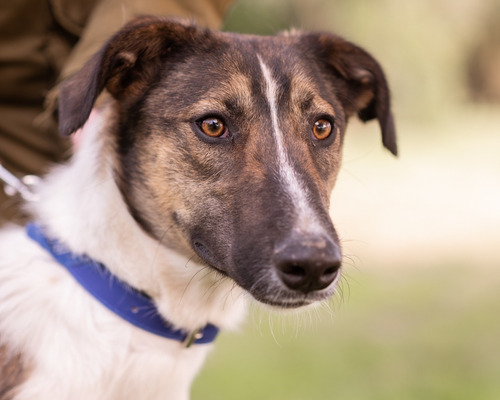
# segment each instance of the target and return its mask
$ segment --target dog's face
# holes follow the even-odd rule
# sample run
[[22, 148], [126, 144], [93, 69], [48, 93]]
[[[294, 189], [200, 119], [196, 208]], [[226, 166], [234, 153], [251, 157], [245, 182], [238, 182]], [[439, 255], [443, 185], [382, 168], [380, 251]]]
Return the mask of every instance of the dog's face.
[[59, 111], [62, 134], [69, 134], [83, 125], [98, 94], [106, 88], [116, 100], [118, 119], [115, 135], [117, 152], [116, 179], [131, 213], [144, 230], [163, 244], [198, 260], [232, 279], [259, 301], [283, 307], [299, 307], [331, 296], [340, 273], [341, 255], [338, 238], [329, 216], [329, 195], [340, 167], [342, 143], [348, 117], [356, 113], [364, 120], [378, 118], [382, 131], [384, 144], [395, 154], [396, 148], [387, 84], [379, 65], [363, 50], [335, 36], [327, 34], [290, 34], [273, 37], [257, 37], [209, 31], [163, 19], [143, 18], [127, 26], [114, 37], [95, 58], [61, 88]]

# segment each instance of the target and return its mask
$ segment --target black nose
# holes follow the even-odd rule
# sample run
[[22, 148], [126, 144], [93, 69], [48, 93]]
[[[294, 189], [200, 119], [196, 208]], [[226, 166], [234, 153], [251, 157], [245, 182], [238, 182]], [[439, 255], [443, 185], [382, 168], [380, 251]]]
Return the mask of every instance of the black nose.
[[296, 237], [288, 239], [276, 247], [274, 255], [274, 261], [276, 269], [281, 280], [288, 288], [306, 293], [321, 290], [327, 288], [335, 279], [341, 266], [341, 255], [339, 247], [329, 238], [321, 236], [317, 237]]

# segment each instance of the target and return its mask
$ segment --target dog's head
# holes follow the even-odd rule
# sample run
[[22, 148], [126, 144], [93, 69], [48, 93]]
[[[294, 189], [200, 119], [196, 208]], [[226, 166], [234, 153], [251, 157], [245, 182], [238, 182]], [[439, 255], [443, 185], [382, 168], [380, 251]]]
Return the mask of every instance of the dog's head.
[[117, 157], [116, 180], [131, 214], [144, 230], [163, 244], [198, 260], [232, 279], [259, 301], [283, 307], [299, 307], [331, 296], [341, 269], [341, 254], [338, 237], [329, 216], [329, 195], [340, 167], [342, 144], [348, 118], [355, 114], [363, 120], [377, 119], [381, 128], [383, 144], [396, 155], [396, 144], [387, 83], [379, 64], [362, 49], [334, 35], [321, 33], [290, 33], [272, 37], [250, 36], [216, 32], [166, 19], [146, 17], [133, 22], [118, 32], [82, 70], [62, 85], [59, 100], [60, 133], [67, 135], [81, 127], [87, 119], [98, 95], [106, 89], [115, 100], [117, 122], [114, 137]]

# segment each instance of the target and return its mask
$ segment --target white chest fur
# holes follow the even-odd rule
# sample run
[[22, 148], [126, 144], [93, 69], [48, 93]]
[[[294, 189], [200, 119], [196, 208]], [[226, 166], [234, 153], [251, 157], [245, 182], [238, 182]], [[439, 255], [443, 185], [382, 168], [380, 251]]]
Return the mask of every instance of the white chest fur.
[[[148, 400], [165, 399], [181, 400], [189, 398], [189, 387], [211, 346], [196, 345], [186, 349], [178, 342], [158, 337], [134, 327], [109, 311], [92, 297], [47, 253], [27, 237], [22, 228], [10, 228], [0, 232], [0, 331], [3, 341], [23, 355], [31, 368], [29, 378], [15, 399], [87, 399], [113, 400], [132, 398]], [[142, 231], [128, 213], [112, 177], [113, 149], [105, 133], [112, 109], [100, 113], [94, 113], [85, 128], [80, 149], [69, 165], [59, 168], [49, 175], [40, 193], [42, 199], [35, 207], [35, 213], [53, 236], [60, 238], [76, 253], [84, 253], [104, 263], [111, 272], [133, 286], [145, 291], [153, 297], [160, 312], [179, 327], [192, 330], [211, 322], [224, 330], [233, 327], [244, 317], [245, 299], [232, 282], [224, 281], [213, 272], [199, 273], [203, 267], [160, 245]]]

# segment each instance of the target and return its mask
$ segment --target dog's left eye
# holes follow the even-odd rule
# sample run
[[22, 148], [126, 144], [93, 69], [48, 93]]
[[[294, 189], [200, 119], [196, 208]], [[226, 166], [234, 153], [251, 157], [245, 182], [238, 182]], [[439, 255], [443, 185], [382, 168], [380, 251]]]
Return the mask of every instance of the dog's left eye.
[[314, 123], [313, 128], [313, 133], [314, 137], [318, 140], [323, 140], [329, 137], [332, 132], [333, 128], [331, 122], [325, 119], [319, 119]]
[[206, 135], [213, 138], [221, 137], [228, 131], [223, 121], [218, 118], [214, 117], [209, 117], [205, 118], [198, 122], [198, 124], [202, 132]]

